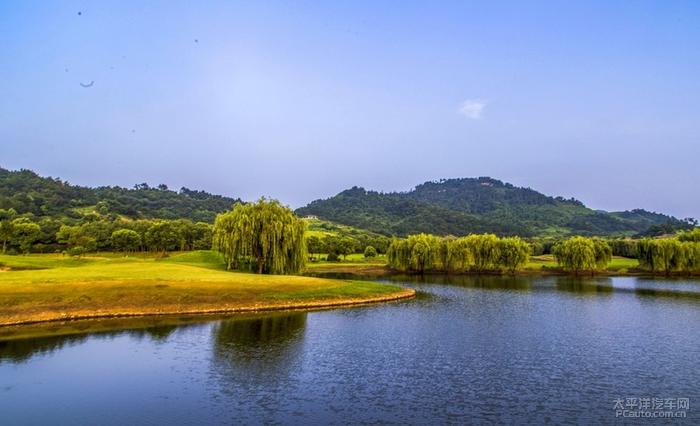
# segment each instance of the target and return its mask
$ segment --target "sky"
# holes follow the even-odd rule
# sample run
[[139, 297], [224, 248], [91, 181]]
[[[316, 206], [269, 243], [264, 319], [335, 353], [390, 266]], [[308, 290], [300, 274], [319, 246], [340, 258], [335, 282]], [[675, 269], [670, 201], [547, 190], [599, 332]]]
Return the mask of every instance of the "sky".
[[16, 1], [0, 0], [0, 168], [24, 168], [86, 186], [164, 183], [175, 190], [183, 186], [250, 200], [265, 195], [297, 207], [356, 185], [380, 191], [406, 191], [423, 182], [443, 178], [489, 176], [551, 195], [577, 198], [593, 208], [617, 211], [638, 208], [700, 219], [700, 1], [460, 2], [353, 1], [341, 2]]

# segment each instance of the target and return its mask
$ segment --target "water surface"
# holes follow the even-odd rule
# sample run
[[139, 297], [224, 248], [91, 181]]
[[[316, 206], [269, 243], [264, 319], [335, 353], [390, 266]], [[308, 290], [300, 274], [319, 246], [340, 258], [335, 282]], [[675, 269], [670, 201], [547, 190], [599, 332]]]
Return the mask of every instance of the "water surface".
[[3, 424], [221, 424], [264, 423], [313, 424], [371, 423], [420, 424], [481, 422], [581, 424], [615, 424], [614, 400], [618, 398], [691, 398], [684, 424], [697, 424], [700, 418], [700, 283], [694, 281], [629, 278], [579, 279], [568, 278], [430, 277], [431, 283], [405, 278], [405, 284], [421, 291], [415, 300], [349, 309], [220, 318], [121, 320], [108, 332], [109, 324], [77, 323], [69, 326], [103, 331], [0, 341], [0, 411]]

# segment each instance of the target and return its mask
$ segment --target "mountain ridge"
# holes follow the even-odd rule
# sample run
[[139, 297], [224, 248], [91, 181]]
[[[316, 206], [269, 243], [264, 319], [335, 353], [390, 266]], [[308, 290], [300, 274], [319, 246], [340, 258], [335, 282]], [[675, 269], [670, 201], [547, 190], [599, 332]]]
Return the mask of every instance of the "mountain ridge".
[[[377, 192], [354, 186], [328, 198], [316, 200], [296, 210], [300, 216], [314, 215], [326, 220], [363, 229], [385, 235], [404, 235], [421, 232], [445, 235], [492, 232], [501, 235], [540, 236], [590, 235], [623, 236], [637, 235], [655, 226], [661, 230], [688, 227], [690, 223], [668, 215], [637, 209], [620, 212], [609, 212], [591, 209], [575, 198], [552, 197], [530, 188], [520, 187], [488, 177], [443, 179], [425, 182], [406, 192]], [[43, 177], [30, 170], [9, 171], [0, 167], [0, 209], [14, 208], [18, 213], [39, 216], [60, 216], [78, 219], [91, 211], [134, 218], [188, 219], [212, 223], [218, 213], [228, 210], [238, 199], [185, 188], [173, 192], [164, 185], [152, 187], [144, 183], [128, 188], [113, 186], [90, 187], [74, 185], [57, 178]]]
[[298, 215], [314, 215], [324, 219], [389, 235], [403, 235], [419, 232], [428, 232], [445, 235], [461, 235], [469, 233], [492, 232], [502, 235], [541, 236], [561, 236], [575, 234], [587, 235], [628, 236], [642, 233], [651, 227], [668, 223], [681, 228], [685, 222], [669, 215], [636, 209], [619, 212], [610, 212], [590, 209], [577, 199], [549, 196], [528, 187], [520, 187], [488, 177], [472, 178], [455, 178], [427, 181], [406, 192], [376, 192], [355, 186], [326, 199], [316, 200], [296, 210]]

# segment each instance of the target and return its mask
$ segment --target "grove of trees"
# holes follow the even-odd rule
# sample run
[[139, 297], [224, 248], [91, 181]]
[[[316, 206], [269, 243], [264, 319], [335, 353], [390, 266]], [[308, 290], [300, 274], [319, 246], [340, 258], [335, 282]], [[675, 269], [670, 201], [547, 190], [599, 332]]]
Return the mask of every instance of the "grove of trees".
[[674, 272], [696, 273], [700, 272], [700, 240], [695, 240], [695, 236], [700, 236], [700, 232], [696, 230], [691, 233], [680, 234], [677, 238], [645, 239], [638, 242], [638, 259], [641, 267], [649, 270], [654, 273], [662, 273], [669, 275]]
[[374, 255], [368, 257], [376, 257], [377, 255], [386, 253], [390, 241], [388, 238], [381, 236], [362, 235], [353, 237], [345, 235], [328, 234], [323, 236], [313, 235], [306, 236], [306, 243], [308, 252], [312, 257], [323, 254], [332, 255], [329, 260], [336, 259], [340, 257], [346, 258], [349, 255], [355, 253], [367, 254], [367, 249], [371, 247], [374, 251]]
[[63, 217], [59, 218], [47, 217], [37, 218], [30, 214], [19, 215], [12, 209], [4, 210], [0, 208], [0, 241], [3, 253], [21, 253], [36, 252], [41, 253], [64, 252], [71, 255], [79, 255], [90, 252], [101, 251], [117, 251], [126, 253], [141, 251], [157, 251], [211, 249], [212, 243], [212, 225], [201, 222], [194, 223], [186, 219], [169, 220], [157, 219], [143, 219], [133, 220], [125, 218], [89, 214], [78, 220]]
[[421, 273], [429, 271], [442, 272], [466, 272], [507, 271], [511, 273], [527, 264], [531, 248], [528, 243], [518, 237], [512, 237], [500, 238], [492, 234], [474, 234], [459, 238], [449, 237], [439, 237], [429, 234], [415, 234], [403, 239], [393, 238], [387, 254], [389, 266], [397, 270]]

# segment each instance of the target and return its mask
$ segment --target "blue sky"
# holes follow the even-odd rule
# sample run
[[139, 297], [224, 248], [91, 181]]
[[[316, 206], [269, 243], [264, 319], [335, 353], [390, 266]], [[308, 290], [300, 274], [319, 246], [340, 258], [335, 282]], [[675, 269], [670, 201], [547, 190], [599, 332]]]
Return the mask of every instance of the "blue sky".
[[28, 168], [78, 184], [131, 186], [141, 182], [182, 186], [251, 199], [267, 194], [295, 207], [355, 185], [384, 191], [405, 190], [425, 181], [447, 177], [489, 176], [550, 194], [577, 198], [594, 208], [620, 210], [640, 207], [681, 216], [700, 217], [700, 166], [700, 3], [691, 1], [627, 2], [274, 2], [97, 2], [1, 1], [0, 12], [0, 167]]

